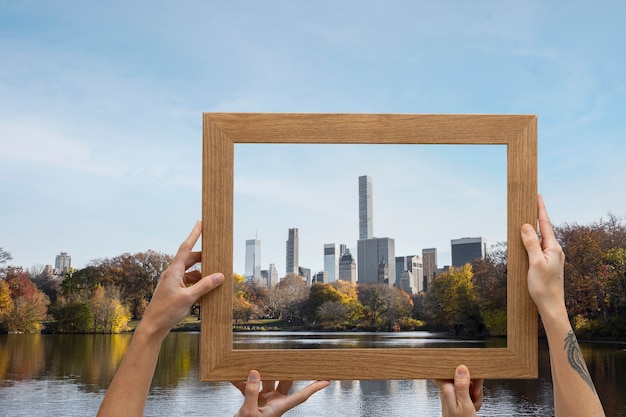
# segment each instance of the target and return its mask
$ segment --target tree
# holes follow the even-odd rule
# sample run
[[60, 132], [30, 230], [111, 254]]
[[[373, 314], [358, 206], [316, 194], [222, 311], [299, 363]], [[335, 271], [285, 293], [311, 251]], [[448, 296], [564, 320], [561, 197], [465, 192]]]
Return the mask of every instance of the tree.
[[389, 300], [386, 295], [389, 288], [387, 284], [364, 284], [359, 287], [359, 299], [365, 310], [365, 314], [369, 319], [370, 325], [375, 328], [381, 316], [387, 309]]
[[47, 317], [47, 311], [49, 303], [47, 296], [37, 289], [33, 282], [29, 278], [28, 273], [21, 268], [9, 268], [6, 275], [5, 282], [9, 289], [10, 296], [13, 302], [13, 306], [5, 320], [6, 327], [9, 332], [34, 333], [41, 331], [43, 322]]
[[290, 322], [297, 320], [302, 320], [302, 305], [308, 296], [309, 289], [303, 278], [295, 274], [288, 274], [269, 292], [267, 304], [268, 314], [272, 317], [286, 320]]
[[586, 226], [575, 224], [565, 224], [554, 229], [556, 236], [564, 251], [566, 260], [564, 269], [566, 306], [576, 332], [580, 337], [584, 332], [584, 337], [620, 337], [626, 334], [626, 325], [624, 317], [623, 289], [626, 285], [622, 263], [623, 252], [626, 248], [626, 227], [619, 218], [611, 215], [607, 218]]
[[505, 336], [507, 333], [507, 246], [506, 242], [499, 242], [491, 247], [486, 257], [482, 259], [478, 258], [471, 262], [473, 277], [472, 281], [474, 285], [477, 303], [480, 307], [481, 314], [484, 320], [485, 324], [491, 335]]
[[130, 312], [120, 301], [119, 289], [111, 286], [106, 288], [99, 285], [95, 290], [89, 302], [90, 308], [93, 314], [94, 322], [94, 331], [97, 333], [118, 333], [127, 329], [127, 325], [131, 318]]
[[449, 271], [443, 273], [434, 279], [426, 297], [426, 303], [430, 316], [429, 324], [436, 328], [447, 329], [457, 334], [477, 335], [482, 333], [484, 324], [476, 298], [473, 282], [473, 273], [470, 263], [458, 268], [451, 267]]
[[6, 269], [5, 264], [12, 259], [11, 254], [7, 251], [5, 251], [1, 246], [0, 249], [0, 279], [5, 277], [6, 273]]
[[86, 333], [93, 332], [94, 328], [94, 316], [92, 311], [88, 302], [76, 301], [60, 304], [51, 310], [56, 322], [56, 331], [63, 333]]
[[0, 279], [0, 332], [3, 332], [7, 330], [7, 321], [9, 317], [13, 314], [14, 308], [14, 303], [11, 295], [9, 286], [4, 279]]

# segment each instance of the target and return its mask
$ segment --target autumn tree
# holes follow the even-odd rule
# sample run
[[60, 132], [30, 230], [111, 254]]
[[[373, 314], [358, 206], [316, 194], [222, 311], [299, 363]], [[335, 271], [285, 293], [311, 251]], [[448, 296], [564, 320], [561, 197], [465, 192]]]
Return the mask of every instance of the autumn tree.
[[97, 333], [118, 333], [127, 330], [127, 325], [131, 318], [131, 314], [128, 308], [122, 305], [118, 288], [111, 286], [105, 288], [100, 285], [96, 287], [89, 301], [89, 305], [93, 314], [94, 324], [94, 331]]
[[8, 268], [5, 279], [13, 304], [13, 308], [9, 311], [5, 321], [7, 329], [11, 332], [32, 333], [40, 332], [47, 317], [49, 301], [46, 295], [39, 291], [34, 284], [29, 278], [28, 273], [21, 268]]
[[267, 310], [269, 315], [273, 318], [283, 319], [289, 322], [302, 320], [302, 305], [308, 296], [309, 289], [303, 277], [293, 274], [288, 274], [273, 288], [269, 292], [267, 302]]
[[473, 281], [473, 273], [470, 263], [458, 268], [451, 267], [448, 271], [441, 274], [433, 280], [426, 297], [426, 303], [430, 316], [429, 324], [437, 328], [450, 330], [461, 334], [476, 335], [482, 333], [484, 324], [477, 301]]
[[9, 286], [4, 279], [0, 279], [0, 333], [8, 330], [8, 325], [7, 320], [13, 312], [14, 308], [13, 298], [12, 300]]
[[480, 308], [481, 314], [484, 320], [485, 324], [491, 335], [505, 336], [507, 331], [507, 246], [504, 241], [492, 246], [484, 258], [477, 258], [471, 262], [473, 277], [472, 282], [474, 286], [476, 297], [476, 301]]
[[401, 289], [383, 284], [363, 284], [358, 286], [358, 298], [363, 307], [365, 316], [368, 320], [369, 326], [382, 330], [391, 330], [399, 326], [399, 322], [404, 318], [410, 318], [413, 304], [409, 296]]
[[561, 245], [565, 254], [565, 266], [564, 270], [566, 306], [576, 332], [583, 337], [596, 337], [617, 338], [626, 334], [626, 325], [624, 317], [624, 287], [626, 286], [623, 265], [623, 252], [626, 248], [626, 227], [620, 219], [611, 215], [607, 218], [589, 225], [565, 224], [555, 228], [557, 239]]

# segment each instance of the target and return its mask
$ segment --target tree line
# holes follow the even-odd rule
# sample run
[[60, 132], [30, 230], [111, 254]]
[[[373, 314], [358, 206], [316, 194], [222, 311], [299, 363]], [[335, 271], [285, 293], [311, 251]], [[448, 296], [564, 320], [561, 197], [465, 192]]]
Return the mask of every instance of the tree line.
[[[506, 334], [507, 261], [506, 244], [500, 243], [491, 247], [487, 256], [458, 268], [449, 268], [431, 281], [426, 292], [410, 296], [400, 289], [380, 284], [358, 285], [342, 281], [308, 286], [302, 277], [287, 274], [274, 288], [268, 289], [235, 273], [233, 281], [233, 325], [240, 328], [267, 319], [278, 320], [286, 326], [311, 329], [384, 331], [426, 329], [464, 335], [481, 336]], [[7, 265], [11, 258], [9, 253], [0, 248], [0, 332], [93, 332], [112, 333], [125, 331], [131, 319], [141, 319], [157, 284], [159, 276], [171, 262], [173, 256], [151, 251], [92, 261], [86, 268], [68, 271], [62, 280], [50, 279], [42, 268], [32, 268], [28, 271]], [[573, 327], [580, 338], [620, 339], [626, 337], [626, 227], [621, 219], [611, 215], [590, 225], [564, 224], [555, 228], [556, 235], [565, 252], [565, 302]]]

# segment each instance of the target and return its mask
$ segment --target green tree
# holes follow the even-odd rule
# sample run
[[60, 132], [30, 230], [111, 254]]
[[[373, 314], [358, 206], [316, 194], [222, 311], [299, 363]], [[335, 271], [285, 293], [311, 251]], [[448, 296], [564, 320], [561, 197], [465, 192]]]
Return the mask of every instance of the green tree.
[[51, 310], [56, 323], [56, 331], [63, 333], [88, 333], [94, 331], [94, 317], [88, 302], [74, 301], [58, 305]]
[[429, 324], [436, 328], [447, 329], [458, 334], [478, 335], [482, 333], [484, 324], [476, 298], [473, 282], [473, 273], [470, 263], [458, 268], [451, 267], [448, 271], [434, 278], [426, 297], [426, 303], [430, 316]]

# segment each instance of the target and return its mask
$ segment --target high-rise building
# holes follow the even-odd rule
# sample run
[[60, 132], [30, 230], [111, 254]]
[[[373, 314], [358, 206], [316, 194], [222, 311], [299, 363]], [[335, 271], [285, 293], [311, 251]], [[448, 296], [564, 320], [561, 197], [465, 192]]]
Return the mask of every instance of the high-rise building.
[[427, 248], [422, 250], [423, 267], [424, 279], [424, 291], [428, 291], [430, 285], [436, 274], [437, 268], [437, 248]]
[[366, 175], [359, 177], [359, 240], [368, 239], [373, 238], [373, 203], [372, 182], [372, 178]]
[[318, 283], [322, 284], [327, 282], [327, 275], [325, 271], [320, 271], [312, 276], [312, 285]]
[[307, 285], [311, 285], [311, 270], [310, 268], [300, 267], [302, 266], [298, 267], [298, 275], [304, 278]]
[[273, 263], [270, 263], [268, 270], [267, 283], [267, 288], [271, 289], [272, 288], [278, 284], [278, 272]]
[[423, 285], [423, 267], [421, 257], [417, 255], [412, 255], [408, 256], [395, 257], [396, 271], [396, 286], [402, 289], [409, 294], [416, 294], [424, 290]]
[[71, 256], [66, 252], [60, 252], [55, 259], [55, 271], [56, 275], [64, 275], [71, 266]]
[[339, 272], [338, 279], [341, 280], [356, 283], [357, 276], [356, 275], [356, 263], [354, 259], [349, 250], [346, 247], [339, 261]]
[[261, 280], [261, 241], [257, 239], [250, 239], [246, 241], [245, 266], [245, 275], [246, 279], [251, 280]]
[[291, 274], [298, 274], [299, 260], [299, 243], [298, 228], [290, 228], [288, 234], [288, 239], [286, 242], [286, 275]]
[[487, 242], [486, 238], [480, 237], [476, 237], [474, 238], [463, 238], [451, 240], [452, 266], [456, 267], [460, 267], [470, 262], [475, 259], [484, 259], [487, 253]]
[[331, 283], [336, 281], [338, 279], [339, 265], [339, 252], [337, 244], [332, 243], [330, 244], [324, 244], [324, 270], [327, 274], [327, 282]]
[[357, 242], [357, 262], [358, 284], [377, 283], [386, 283], [392, 287], [395, 283], [396, 276], [395, 263], [395, 242], [393, 238], [380, 238], [362, 239]]

